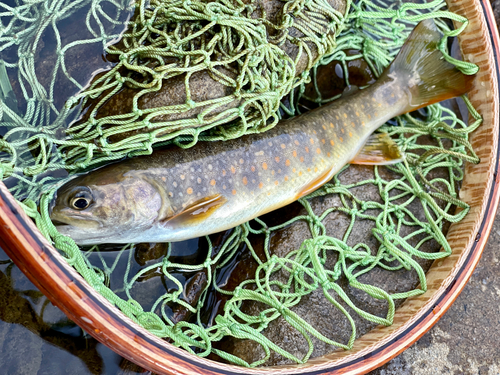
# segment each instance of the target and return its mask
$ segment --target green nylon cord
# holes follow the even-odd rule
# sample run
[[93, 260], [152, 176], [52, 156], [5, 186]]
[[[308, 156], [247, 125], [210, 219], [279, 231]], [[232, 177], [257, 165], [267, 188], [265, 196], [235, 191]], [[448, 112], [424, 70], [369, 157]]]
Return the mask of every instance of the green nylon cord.
[[[350, 349], [357, 335], [354, 314], [376, 324], [392, 325], [396, 301], [426, 292], [425, 273], [417, 259], [440, 259], [452, 254], [443, 230], [446, 223], [461, 221], [470, 207], [460, 200], [457, 188], [462, 180], [464, 162], [478, 162], [467, 136], [481, 124], [481, 118], [466, 97], [462, 98], [472, 120], [466, 125], [453, 111], [437, 103], [427, 108], [425, 116], [404, 115], [397, 118], [397, 126], [383, 126], [405, 152], [405, 161], [389, 168], [399, 178], [387, 181], [377, 166], [371, 179], [344, 185], [341, 178], [347, 166], [323, 187], [299, 201], [307, 213], [270, 228], [261, 218], [235, 228], [212, 259], [213, 245], [208, 237], [208, 254], [201, 264], [181, 264], [170, 261], [171, 243], [165, 256], [135, 272], [132, 245], [126, 245], [112, 260], [97, 245], [83, 253], [72, 240], [59, 234], [49, 219], [49, 205], [57, 187], [69, 179], [56, 174], [63, 169], [73, 173], [128, 156], [152, 153], [153, 145], [172, 143], [187, 149], [199, 141], [225, 140], [269, 129], [279, 121], [280, 110], [290, 116], [300, 113], [297, 103], [302, 98], [324, 105], [337, 98], [322, 98], [316, 79], [318, 67], [338, 60], [343, 67], [346, 84], [350, 85], [347, 63], [362, 57], [377, 77], [392, 60], [416, 23], [432, 16], [445, 35], [438, 46], [446, 58], [466, 74], [475, 74], [477, 66], [453, 58], [447, 51], [448, 40], [463, 31], [469, 21], [445, 10], [444, 0], [420, 4], [362, 1], [347, 4], [348, 12], [344, 18], [323, 0], [287, 1], [283, 17], [275, 24], [247, 17], [255, 3], [235, 1], [161, 1], [139, 2], [118, 48], [110, 43], [121, 38], [116, 28], [131, 11], [126, 1], [78, 0], [43, 0], [9, 6], [0, 2], [0, 52], [14, 58], [0, 60], [0, 176], [12, 193], [43, 234], [96, 291], [138, 324], [158, 336], [202, 357], [214, 353], [230, 363], [252, 367], [264, 364], [274, 352], [294, 362], [305, 363], [313, 353], [313, 338], [339, 348]], [[293, 310], [305, 296], [317, 290], [344, 316], [350, 329], [346, 342], [334, 341]], [[70, 74], [69, 52], [92, 44], [103, 46], [118, 63], [86, 87]], [[156, 90], [181, 72], [185, 72], [186, 103], [141, 111], [137, 105], [140, 96]], [[416, 289], [392, 294], [376, 286], [360, 282], [360, 277], [376, 268], [392, 271], [415, 270], [420, 284]], [[236, 256], [243, 243], [258, 265], [254, 277], [244, 281], [232, 291], [216, 285], [217, 275]], [[234, 88], [234, 94], [202, 103], [192, 101], [190, 78], [196, 71], [209, 69], [214, 80]], [[298, 357], [267, 338], [262, 332], [280, 316], [307, 341], [308, 350]], [[312, 236], [282, 258], [272, 253], [271, 234], [300, 222], [306, 223]], [[174, 292], [160, 294], [146, 308], [137, 302], [136, 288], [149, 273], [158, 271], [176, 287]], [[49, 85], [42, 84], [35, 70], [38, 47], [49, 29], [55, 36], [56, 63]], [[208, 285], [194, 308], [182, 300], [183, 286], [174, 275], [176, 269], [194, 272], [206, 270]], [[212, 345], [228, 337], [253, 340], [262, 348], [264, 355], [252, 364]], [[107, 100], [126, 86], [137, 87], [133, 112], [97, 118], [97, 109]], [[311, 55], [310, 43], [314, 44], [321, 54], [310, 71], [295, 75], [296, 63], [277, 46], [288, 39], [299, 45], [301, 54]], [[376, 316], [356, 306], [338, 283], [345, 276], [350, 286], [387, 305], [386, 316]], [[88, 37], [62, 45], [62, 22], [78, 12], [83, 14]], [[212, 326], [205, 328], [201, 314], [210, 288], [229, 298]], [[373, 222], [372, 235], [380, 242], [376, 250], [363, 243], [347, 245], [358, 221]], [[324, 219], [335, 211], [351, 219], [347, 228], [338, 238], [327, 236]], [[70, 97], [62, 108], [56, 108], [56, 79], [62, 75], [80, 92]], [[207, 106], [196, 118], [164, 121], [161, 129], [153, 120], [159, 116], [199, 107]], [[181, 304], [195, 315], [194, 322], [172, 323], [167, 312], [172, 304]], [[342, 204], [319, 213], [312, 211], [311, 198], [336, 195]], [[375, 186], [380, 198], [374, 202], [356, 194], [356, 187]], [[248, 236], [263, 235], [265, 259], [260, 259]], [[98, 102], [85, 121], [75, 122], [82, 103]], [[114, 143], [108, 139], [115, 134], [142, 129], [151, 129]], [[312, 14], [324, 14], [329, 20], [330, 36], [320, 35], [321, 21]], [[252, 300], [265, 307], [256, 315], [248, 315], [243, 307]], [[443, 248], [435, 253], [422, 252], [422, 245], [434, 240]], [[238, 64], [239, 74], [227, 75], [214, 68]], [[14, 93], [6, 73], [17, 79], [23, 102]], [[425, 220], [420, 220], [411, 209], [413, 202], [420, 202]], [[294, 39], [286, 32], [292, 25], [306, 36]], [[246, 105], [217, 110], [237, 98]], [[312, 81], [315, 97], [305, 97], [305, 85]], [[446, 20], [458, 21], [459, 29], [450, 31]], [[265, 26], [277, 31], [269, 44]], [[337, 259], [333, 268], [326, 268], [327, 259]], [[111, 278], [121, 280], [120, 285], [109, 286]], [[289, 106], [280, 102], [289, 93]], [[433, 178], [436, 169], [447, 172]], [[124, 74], [124, 67], [138, 74]], [[66, 134], [59, 131], [71, 123]]]

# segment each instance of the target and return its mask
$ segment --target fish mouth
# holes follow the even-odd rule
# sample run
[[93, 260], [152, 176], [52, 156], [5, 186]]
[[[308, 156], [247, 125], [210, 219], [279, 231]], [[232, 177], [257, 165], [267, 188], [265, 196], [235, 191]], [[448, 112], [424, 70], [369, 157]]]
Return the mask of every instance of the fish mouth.
[[63, 222], [56, 220], [51, 220], [54, 226], [58, 227], [67, 226], [70, 224]]
[[67, 214], [53, 213], [50, 217], [53, 224], [58, 227], [63, 227], [68, 226], [77, 227], [83, 229], [99, 229], [105, 227], [101, 221], [94, 217], [83, 216]]

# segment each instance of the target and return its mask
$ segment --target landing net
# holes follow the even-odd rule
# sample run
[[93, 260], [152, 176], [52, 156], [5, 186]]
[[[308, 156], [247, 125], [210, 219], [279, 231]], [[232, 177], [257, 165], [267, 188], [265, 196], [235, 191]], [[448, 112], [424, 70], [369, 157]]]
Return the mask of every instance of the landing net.
[[[396, 124], [381, 129], [395, 138], [407, 156], [405, 162], [390, 168], [399, 178], [386, 180], [375, 166], [373, 179], [347, 185], [341, 184], [342, 171], [329, 183], [299, 202], [308, 213], [271, 228], [259, 219], [235, 228], [213, 257], [213, 245], [207, 236], [209, 250], [205, 261], [194, 265], [173, 263], [167, 254], [131, 275], [133, 245], [126, 245], [114, 260], [99, 255], [99, 267], [88, 259], [100, 249], [96, 247], [83, 253], [72, 240], [57, 233], [48, 216], [49, 204], [56, 188], [73, 174], [124, 157], [152, 153], [152, 146], [173, 143], [186, 149], [200, 141], [217, 141], [265, 131], [276, 125], [282, 115], [296, 115], [308, 81], [316, 86], [316, 67], [340, 60], [349, 85], [348, 62], [362, 57], [377, 76], [392, 60], [414, 26], [423, 19], [434, 17], [445, 36], [439, 47], [445, 57], [466, 74], [476, 73], [477, 66], [453, 59], [448, 52], [448, 39], [459, 34], [467, 25], [467, 20], [445, 10], [445, 2], [437, 0], [422, 4], [396, 4], [361, 0], [354, 5], [348, 0], [346, 17], [322, 0], [286, 2], [283, 13], [272, 22], [262, 17], [258, 21], [248, 16], [258, 8], [256, 1], [152, 1], [138, 3], [134, 9], [127, 1], [24, 1], [0, 2], [0, 177], [40, 230], [99, 294], [148, 331], [202, 357], [213, 353], [227, 361], [244, 366], [259, 366], [267, 361], [272, 350], [297, 363], [307, 362], [313, 351], [312, 336], [337, 348], [351, 349], [357, 333], [353, 313], [377, 324], [392, 325], [396, 301], [426, 292], [426, 278], [417, 258], [439, 259], [452, 254], [443, 232], [446, 223], [458, 222], [468, 213], [468, 206], [457, 196], [465, 162], [479, 162], [467, 138], [482, 121], [466, 97], [462, 98], [473, 121], [467, 124], [440, 103], [428, 107], [425, 116], [400, 115]], [[351, 331], [348, 341], [337, 343], [292, 311], [302, 298], [318, 289], [350, 321]], [[391, 270], [414, 269], [421, 285], [403, 293], [391, 294], [375, 286], [361, 283], [357, 278], [377, 267]], [[258, 265], [255, 276], [229, 291], [216, 285], [217, 274], [235, 256], [243, 243], [248, 247]], [[93, 45], [106, 48], [110, 68], [85, 82], [75, 76], [68, 64], [77, 48]], [[299, 358], [261, 334], [271, 322], [281, 316], [307, 340], [310, 349]], [[276, 257], [268, 247], [272, 233], [300, 220], [308, 224], [312, 237], [284, 257]], [[133, 290], [142, 277], [157, 269], [163, 277], [177, 284], [176, 292], [160, 294], [146, 309], [135, 300]], [[265, 356], [251, 364], [213, 345], [229, 336], [253, 340], [262, 346]], [[378, 317], [355, 305], [337, 283], [341, 277], [347, 278], [349, 285], [387, 303], [387, 316]], [[183, 299], [184, 286], [171, 273], [176, 269], [205, 272], [208, 284], [194, 306]], [[142, 98], [181, 76], [184, 83], [179, 104], [143, 106]], [[228, 296], [223, 313], [208, 327], [200, 316], [210, 288]], [[220, 85], [223, 95], [204, 99], [194, 98], [192, 85], [202, 70]], [[373, 221], [372, 233], [380, 243], [375, 250], [366, 244], [347, 245], [356, 221]], [[349, 228], [337, 237], [326, 236], [323, 221], [334, 210], [351, 217]], [[88, 36], [83, 39], [65, 39], [60, 32], [61, 24], [78, 11]], [[43, 56], [43, 41], [48, 32], [52, 35], [55, 56], [50, 74], [40, 77], [37, 63]], [[343, 204], [315, 214], [310, 204], [312, 198], [337, 194]], [[253, 234], [264, 235], [265, 260], [256, 255], [248, 236]], [[182, 306], [195, 317], [189, 321], [171, 321], [171, 306]], [[133, 90], [125, 110], [105, 104], [126, 90]], [[375, 201], [356, 194], [356, 187], [373, 184], [380, 194]], [[126, 271], [118, 276], [124, 282], [110, 290], [109, 279], [116, 276], [118, 259], [127, 259]], [[251, 300], [266, 306], [258, 316], [245, 314], [243, 306]], [[57, 92], [62, 81], [74, 89], [70, 97], [58, 103]], [[290, 40], [298, 46], [297, 56], [291, 57], [279, 46]], [[429, 241], [436, 241], [443, 249], [430, 254], [419, 250]], [[409, 208], [413, 201], [420, 201], [425, 219], [419, 219]], [[322, 99], [318, 88], [312, 101], [322, 104], [337, 98]], [[287, 274], [286, 282], [273, 279], [278, 270]], [[324, 267], [330, 257], [339, 257], [333, 268]], [[448, 20], [458, 21], [459, 30], [450, 30]], [[301, 32], [296, 37], [287, 32], [293, 27]], [[445, 171], [445, 177], [432, 177], [437, 170]], [[288, 94], [290, 106], [280, 102]]]

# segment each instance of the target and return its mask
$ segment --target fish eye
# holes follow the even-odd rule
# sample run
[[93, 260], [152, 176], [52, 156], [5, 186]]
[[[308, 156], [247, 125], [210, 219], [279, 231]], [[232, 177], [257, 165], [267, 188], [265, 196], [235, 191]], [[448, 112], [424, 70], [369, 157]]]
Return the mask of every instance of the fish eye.
[[91, 205], [92, 201], [92, 196], [90, 192], [83, 190], [85, 191], [80, 191], [76, 193], [73, 197], [70, 202], [70, 206], [74, 209], [79, 210], [83, 210], [87, 208]]

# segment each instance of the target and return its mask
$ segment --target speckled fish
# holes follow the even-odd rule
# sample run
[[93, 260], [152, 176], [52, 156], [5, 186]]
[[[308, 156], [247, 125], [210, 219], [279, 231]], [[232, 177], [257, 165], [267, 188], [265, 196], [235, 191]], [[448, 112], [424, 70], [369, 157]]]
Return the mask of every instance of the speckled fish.
[[375, 84], [355, 94], [283, 122], [268, 132], [223, 142], [200, 142], [192, 148], [183, 150], [174, 147], [106, 166], [71, 180], [58, 190], [50, 217], [61, 233], [70, 236], [79, 244], [157, 242], [178, 241], [222, 231], [288, 204], [312, 192], [327, 182], [347, 163], [388, 164], [400, 161], [402, 156], [389, 136], [382, 134], [371, 135], [375, 130], [391, 118], [427, 105], [465, 93], [470, 85], [470, 80], [444, 59], [436, 47], [442, 36], [432, 20], [425, 20], [416, 27], [396, 58]]

